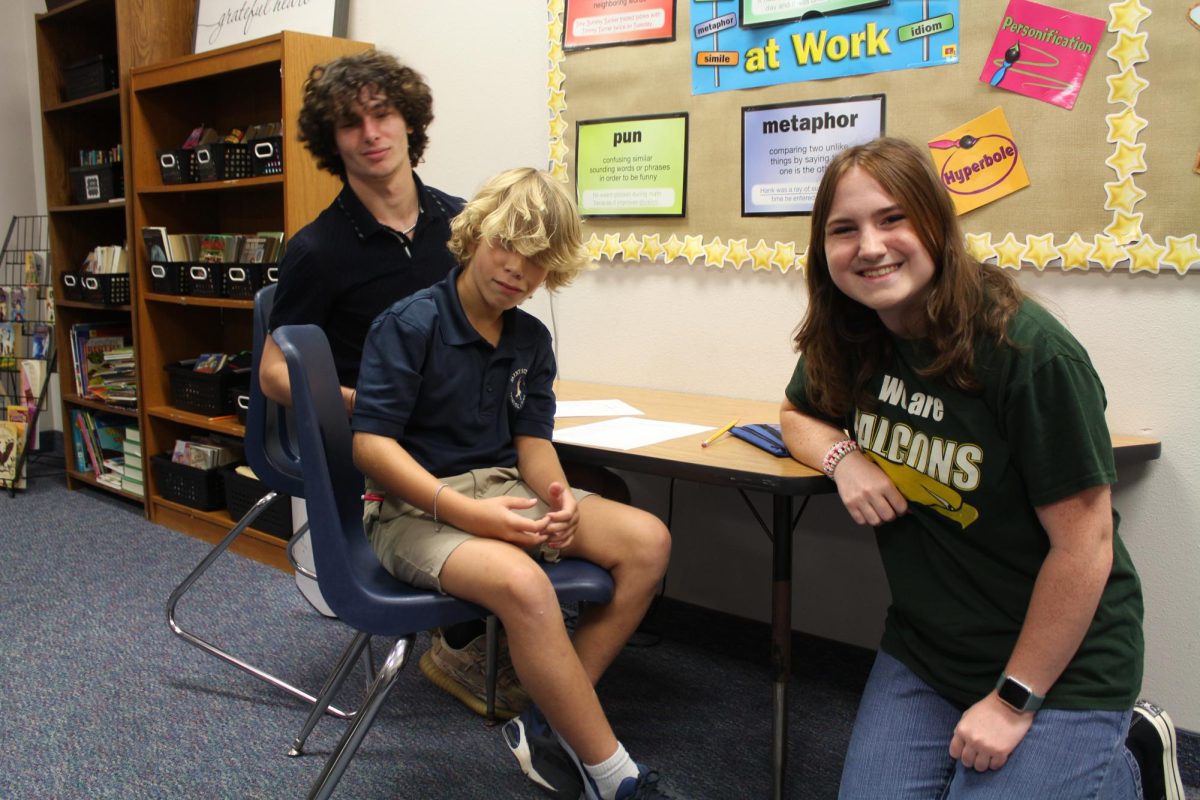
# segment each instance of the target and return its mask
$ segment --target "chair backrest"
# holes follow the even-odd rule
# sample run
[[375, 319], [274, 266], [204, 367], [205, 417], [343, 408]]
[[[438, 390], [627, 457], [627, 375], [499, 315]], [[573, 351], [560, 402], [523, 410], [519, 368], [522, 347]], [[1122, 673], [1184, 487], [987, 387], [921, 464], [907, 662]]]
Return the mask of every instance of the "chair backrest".
[[484, 608], [439, 593], [416, 589], [394, 578], [383, 567], [365, 535], [362, 523], [364, 482], [352, 459], [352, 436], [325, 332], [315, 325], [281, 326], [271, 334], [286, 358], [292, 393], [292, 417], [304, 466], [303, 480], [312, 534], [313, 555], [324, 599], [342, 622], [372, 634], [397, 636], [487, 616]]
[[302, 474], [299, 456], [290, 431], [287, 409], [264, 395], [259, 384], [259, 369], [277, 284], [271, 284], [257, 291], [254, 302], [252, 345], [252, 367], [244, 444], [247, 463], [264, 484], [277, 492], [298, 497], [304, 497]]

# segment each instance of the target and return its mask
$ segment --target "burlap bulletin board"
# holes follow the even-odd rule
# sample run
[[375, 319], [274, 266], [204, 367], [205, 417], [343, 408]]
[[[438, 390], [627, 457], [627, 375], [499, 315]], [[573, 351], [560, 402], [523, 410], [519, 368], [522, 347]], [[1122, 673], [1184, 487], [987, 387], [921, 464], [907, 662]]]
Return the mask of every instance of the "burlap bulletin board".
[[710, 267], [785, 271], [803, 267], [809, 236], [807, 216], [741, 217], [741, 107], [746, 106], [885, 93], [887, 133], [923, 142], [1001, 105], [1023, 154], [1032, 185], [961, 217], [972, 253], [1007, 267], [1200, 272], [1200, 175], [1196, 171], [1200, 143], [1200, 107], [1196, 87], [1200, 69], [1200, 30], [1189, 24], [1185, 0], [1156, 1], [1153, 12], [1137, 0], [1106, 4], [1092, 0], [1046, 0], [1047, 4], [1108, 20], [1107, 29], [1074, 108], [1070, 110], [982, 84], [978, 79], [1008, 0], [960, 0], [960, 59], [958, 64], [693, 96], [691, 92], [691, 0], [677, 0], [676, 41], [562, 52], [563, 0], [549, 0], [550, 170], [566, 181], [573, 179], [575, 121], [685, 111], [690, 115], [687, 217], [668, 219], [626, 218], [588, 220], [590, 254], [598, 261], [669, 262], [680, 258]]

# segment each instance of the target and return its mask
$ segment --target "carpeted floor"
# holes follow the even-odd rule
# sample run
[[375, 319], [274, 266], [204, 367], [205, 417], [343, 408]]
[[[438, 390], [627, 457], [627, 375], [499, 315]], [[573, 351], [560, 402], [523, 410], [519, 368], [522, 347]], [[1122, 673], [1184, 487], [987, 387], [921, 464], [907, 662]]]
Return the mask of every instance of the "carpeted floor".
[[[306, 713], [301, 703], [182, 642], [167, 629], [163, 605], [170, 592], [208, 550], [207, 544], [145, 522], [139, 507], [94, 490], [68, 492], [52, 470], [16, 497], [0, 496], [2, 579], [0, 586], [0, 798], [122, 798], [292, 798], [305, 795], [345, 725], [328, 717], [316, 728], [304, 758], [284, 756]], [[769, 797], [770, 696], [766, 626], [666, 600], [611, 669], [598, 691], [617, 733], [634, 757], [659, 769], [668, 783], [689, 798], [739, 799]], [[338, 798], [542, 798], [520, 774], [496, 730], [424, 680], [415, 664], [409, 664], [338, 789]], [[180, 604], [180, 623], [302, 686], [314, 691], [350, 636], [342, 625], [319, 618], [301, 598], [289, 576], [239, 557], [224, 557]], [[798, 634], [795, 642], [788, 772], [792, 800], [834, 798], [843, 755], [871, 652]], [[364, 682], [357, 675], [347, 705], [355, 706]], [[376, 644], [377, 658], [390, 642]]]

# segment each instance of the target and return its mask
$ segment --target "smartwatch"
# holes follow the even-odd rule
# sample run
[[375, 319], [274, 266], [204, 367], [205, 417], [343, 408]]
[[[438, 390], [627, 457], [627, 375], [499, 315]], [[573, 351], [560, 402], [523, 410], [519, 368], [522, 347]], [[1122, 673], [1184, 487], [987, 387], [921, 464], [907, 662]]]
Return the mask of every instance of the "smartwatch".
[[1000, 677], [995, 687], [997, 691], [999, 699], [1015, 711], [1021, 712], [1038, 710], [1042, 705], [1045, 698], [1037, 695], [1026, 685], [1004, 672]]

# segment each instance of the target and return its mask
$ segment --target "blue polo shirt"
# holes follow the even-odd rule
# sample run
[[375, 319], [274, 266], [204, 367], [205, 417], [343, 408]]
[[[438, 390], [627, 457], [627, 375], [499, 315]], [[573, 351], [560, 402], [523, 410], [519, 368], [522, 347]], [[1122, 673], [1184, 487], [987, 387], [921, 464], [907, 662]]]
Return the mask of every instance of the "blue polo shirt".
[[552, 438], [555, 404], [552, 385], [556, 370], [549, 331], [540, 321], [516, 307], [504, 313], [501, 339], [495, 348], [472, 327], [462, 308], [455, 282], [462, 269], [457, 268], [444, 280], [392, 305], [375, 320], [366, 335], [351, 429], [394, 438], [428, 471], [439, 478], [457, 475], [473, 469], [516, 466], [514, 437], [518, 435]]
[[280, 279], [269, 324], [271, 330], [284, 325], [316, 324], [326, 331], [341, 385], [353, 387], [357, 381], [363, 341], [372, 320], [393, 303], [442, 280], [457, 264], [445, 245], [450, 237], [450, 222], [463, 206], [462, 200], [425, 185], [414, 175], [421, 211], [415, 230], [408, 236], [379, 223], [347, 184], [327, 209], [290, 238], [280, 269]]

